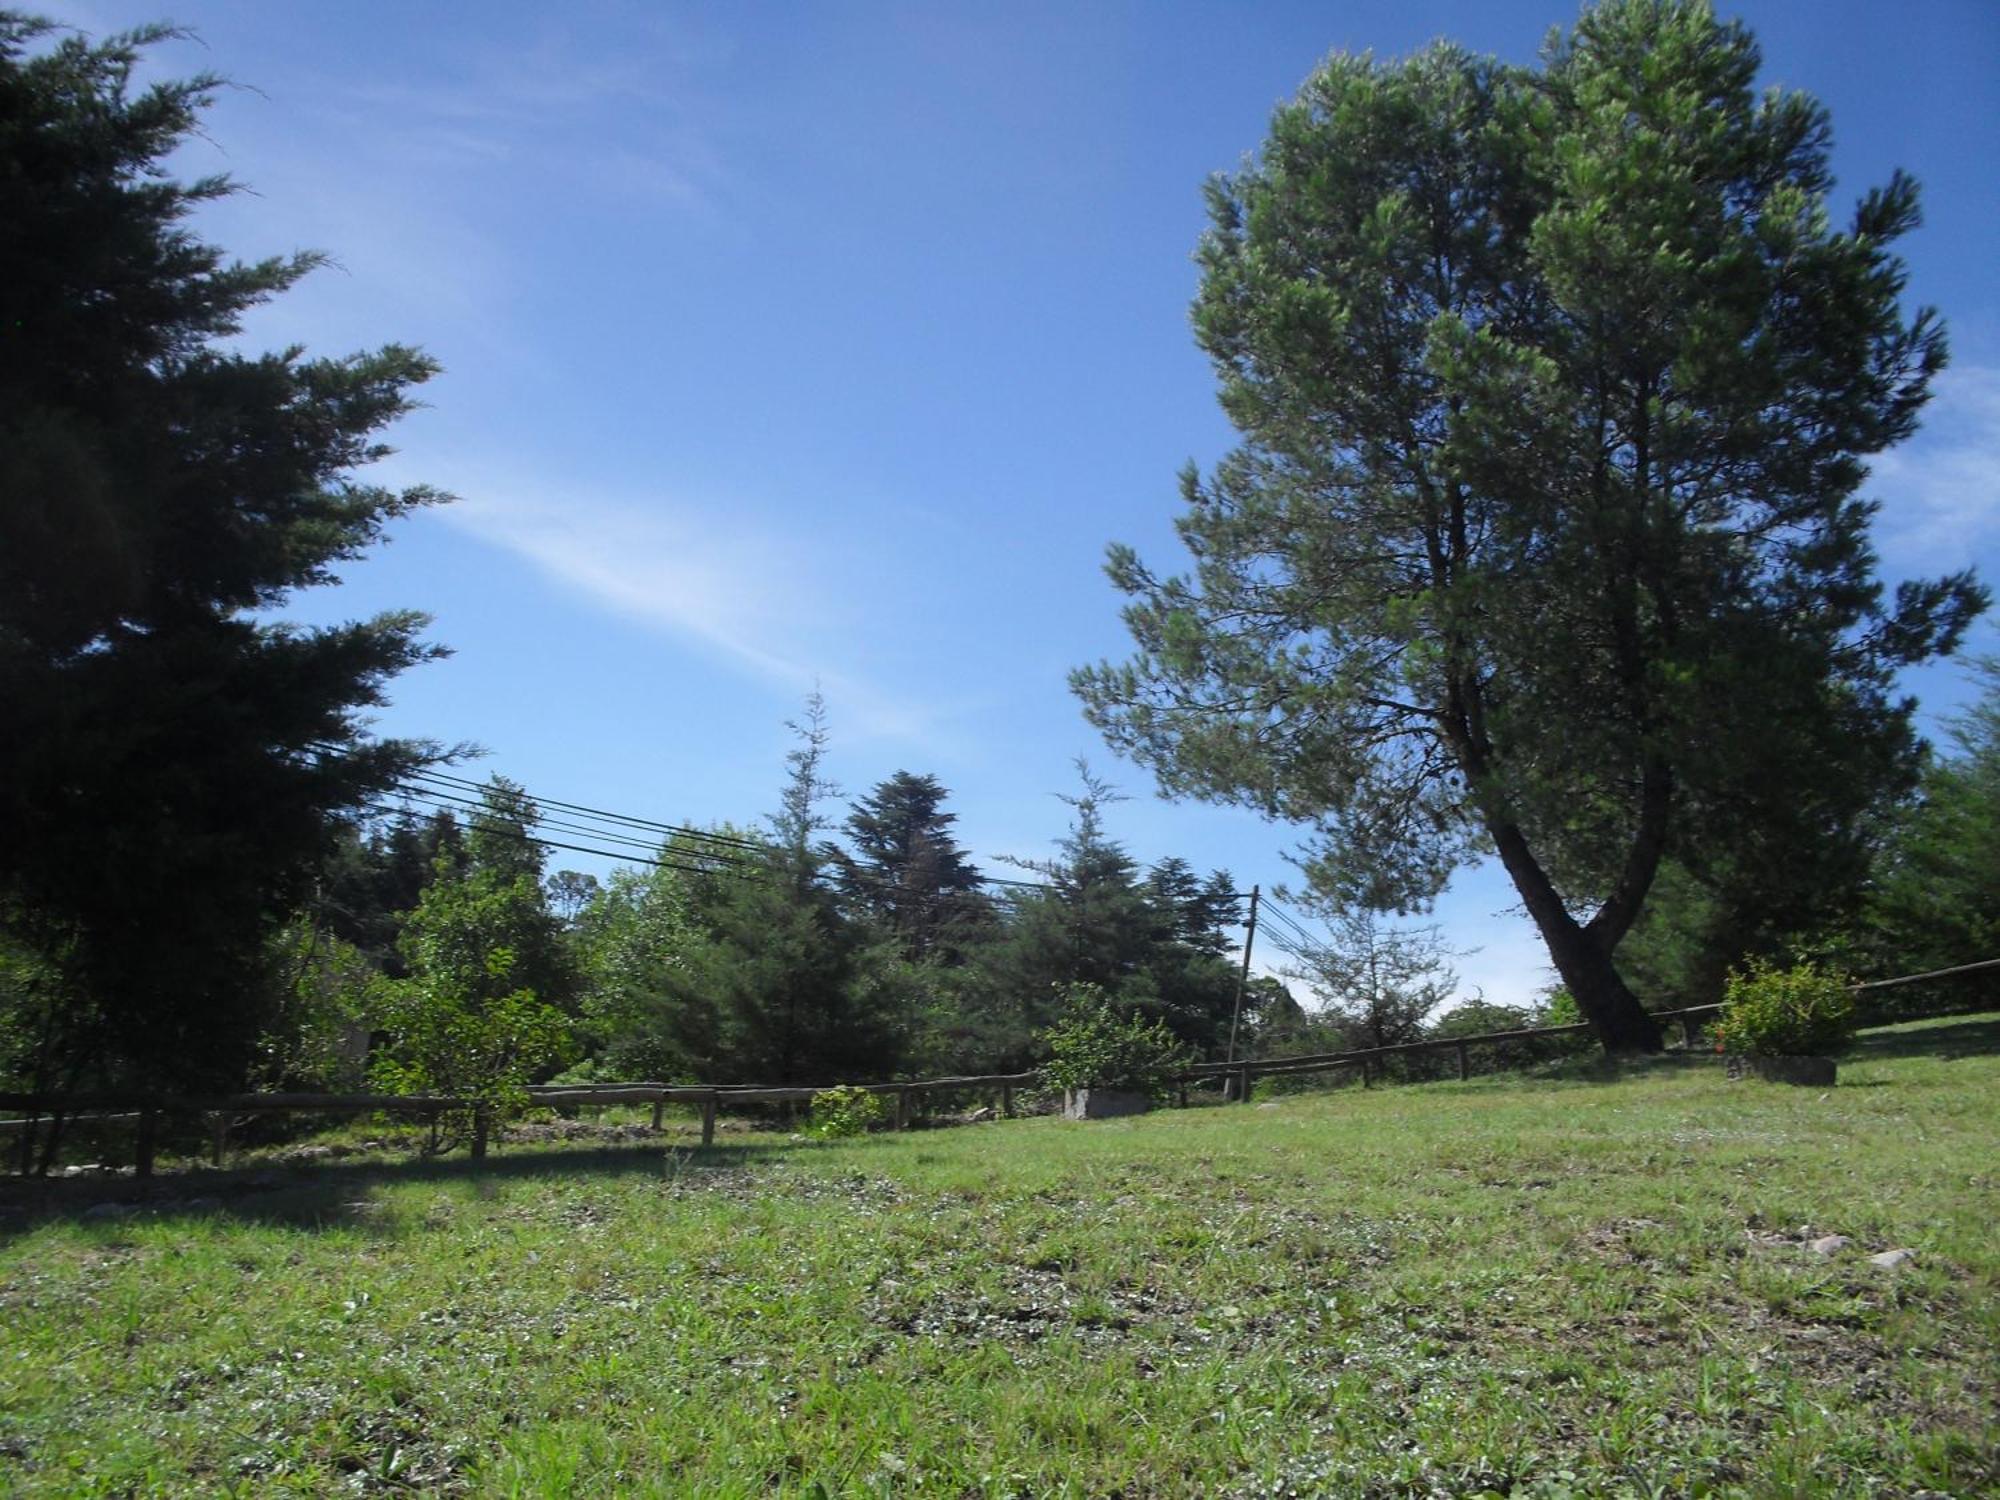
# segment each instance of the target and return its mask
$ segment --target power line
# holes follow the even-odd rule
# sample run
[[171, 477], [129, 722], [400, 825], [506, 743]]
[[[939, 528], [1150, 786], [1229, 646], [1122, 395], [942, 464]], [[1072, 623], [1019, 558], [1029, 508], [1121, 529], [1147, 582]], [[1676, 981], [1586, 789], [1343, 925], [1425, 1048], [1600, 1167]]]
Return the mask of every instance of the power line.
[[[523, 795], [541, 808], [554, 808], [632, 827], [755, 851], [769, 847], [755, 840], [593, 808], [586, 805], [538, 796], [523, 789]], [[408, 778], [435, 782], [456, 790], [484, 793], [488, 788], [477, 782], [425, 769], [410, 772]]]
[[[543, 847], [593, 855], [603, 858], [700, 875], [715, 874], [731, 874], [743, 878], [762, 878], [734, 862], [716, 857], [718, 862], [708, 865], [684, 864], [658, 858], [544, 838], [497, 821], [485, 830], [488, 834]], [[367, 810], [386, 817], [398, 816], [409, 810], [377, 803], [365, 804]], [[447, 808], [425, 810], [451, 812]]]
[[[552, 819], [538, 811], [532, 825], [599, 841], [595, 844], [582, 844], [531, 833], [501, 817], [487, 817], [480, 826], [488, 833], [548, 848], [594, 855], [601, 858], [698, 875], [725, 873], [748, 879], [769, 879], [768, 874], [748, 868], [748, 854], [769, 855], [773, 846], [732, 839], [726, 851], [698, 847], [679, 849], [656, 840], [642, 840], [567, 820]], [[483, 801], [427, 787], [400, 785], [392, 790], [404, 799], [402, 805], [368, 804], [368, 811], [387, 817], [403, 816], [415, 811], [456, 816], [462, 812], [479, 813], [487, 807]], [[896, 902], [917, 902], [937, 906], [947, 905], [969, 893], [945, 891], [922, 893], [850, 870], [845, 878], [874, 890]], [[659, 852], [643, 854], [600, 846], [608, 841]], [[662, 857], [669, 852], [682, 854], [681, 860]], [[687, 863], [691, 860], [708, 860], [707, 864]]]
[[[640, 839], [617, 830], [634, 829], [667, 836], [669, 841], [712, 845], [748, 854], [764, 855], [771, 846], [753, 839], [603, 809], [558, 798], [541, 797], [521, 787], [521, 795], [537, 808], [536, 824], [588, 838], [656, 850], [662, 846], [661, 838]], [[425, 766], [406, 773], [394, 790], [407, 797], [431, 796], [477, 812], [483, 805], [488, 785]], [[979, 885], [1005, 891], [1059, 894], [1061, 887], [1049, 883], [978, 874]], [[548, 841], [549, 845], [614, 860], [629, 858], [622, 853]], [[906, 898], [917, 896], [889, 883], [856, 878], [882, 889], [897, 891]], [[341, 753], [341, 746], [323, 743], [310, 747], [322, 755]], [[586, 821], [582, 823], [550, 817], [546, 809], [556, 809]], [[670, 862], [632, 857], [633, 862], [673, 868]], [[1248, 900], [1249, 892], [1230, 892], [1237, 902]], [[685, 852], [701, 858], [694, 848]], [[612, 826], [591, 827], [593, 822]]]
[[1277, 903], [1266, 901], [1265, 912], [1274, 930], [1273, 945], [1300, 962], [1312, 963], [1315, 955], [1324, 951], [1327, 945], [1323, 941], [1314, 939], [1286, 909]]
[[[523, 789], [522, 795], [539, 809], [560, 808], [603, 821], [667, 834], [676, 839], [694, 840], [757, 854], [767, 853], [770, 845], [738, 836], [714, 833], [692, 827], [606, 811], [559, 799], [541, 797]], [[481, 793], [486, 789], [478, 782], [429, 770], [411, 772], [409, 778], [438, 783], [438, 789], [420, 788], [422, 794], [444, 797], [475, 810], [485, 805], [483, 797], [466, 797], [464, 792]], [[978, 884], [1025, 891], [1052, 892], [1059, 888], [1049, 884], [979, 873]], [[621, 837], [610, 832], [578, 828], [572, 823], [569, 830], [608, 839]], [[887, 889], [902, 890], [891, 883], [856, 877], [866, 883]], [[659, 840], [641, 841], [622, 838], [623, 842], [644, 842], [645, 847], [659, 847]], [[413, 790], [407, 781], [398, 787], [407, 795]], [[536, 822], [549, 821], [542, 815]], [[552, 821], [548, 826], [563, 826]]]
[[[536, 826], [592, 838], [605, 842], [628, 845], [655, 852], [664, 846], [658, 838], [645, 839], [586, 824], [542, 815], [532, 820]], [[406, 800], [430, 812], [456, 815], [462, 811], [478, 814], [486, 810], [485, 805], [477, 800], [439, 792], [419, 792], [406, 786], [393, 789]], [[505, 820], [487, 818], [488, 824]]]

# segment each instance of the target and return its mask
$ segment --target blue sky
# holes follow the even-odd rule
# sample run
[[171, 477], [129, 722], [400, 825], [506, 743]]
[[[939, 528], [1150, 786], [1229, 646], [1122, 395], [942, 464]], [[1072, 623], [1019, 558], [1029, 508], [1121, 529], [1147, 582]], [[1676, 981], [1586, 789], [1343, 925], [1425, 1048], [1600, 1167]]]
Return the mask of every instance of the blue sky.
[[[1065, 689], [1064, 672], [1126, 645], [1099, 562], [1110, 539], [1169, 560], [1178, 465], [1213, 461], [1231, 441], [1186, 322], [1204, 178], [1257, 146], [1272, 108], [1332, 49], [1402, 54], [1439, 35], [1523, 61], [1570, 11], [1547, 4], [1063, 5], [270, 4], [267, 0], [91, 0], [52, 11], [91, 32], [168, 18], [200, 33], [159, 53], [160, 72], [217, 71], [233, 79], [183, 168], [229, 171], [255, 190], [215, 207], [203, 229], [238, 255], [321, 248], [338, 262], [256, 317], [252, 340], [336, 352], [397, 340], [422, 344], [446, 365], [382, 475], [451, 489], [461, 502], [402, 524], [392, 544], [292, 612], [310, 620], [421, 606], [455, 656], [400, 679], [380, 729], [483, 744], [483, 763], [547, 795], [675, 821], [752, 820], [775, 805], [790, 719], [816, 680], [828, 698], [835, 776], [854, 794], [901, 767], [942, 777], [975, 855], [1041, 854], [1062, 827], [1079, 754], [1131, 793], [1110, 824], [1142, 861], [1174, 853], [1267, 885], [1287, 878], [1288, 831], [1236, 810], [1164, 803], [1095, 741]], [[1878, 464], [1872, 491], [1887, 504], [1878, 539], [1891, 578], [1978, 562], [2000, 579], [2000, 301], [1990, 272], [2000, 235], [2000, 11], [1985, 0], [1767, 4], [1735, 7], [1763, 42], [1769, 80], [1815, 92], [1833, 111], [1842, 204], [1901, 165], [1925, 185], [1927, 225], [1907, 242], [1912, 298], [1945, 311], [1955, 351], [1923, 437]], [[1467, 992], [1518, 1003], [1546, 980], [1545, 955], [1502, 878], [1488, 869], [1461, 877], [1438, 910]], [[1965, 695], [1949, 666], [1912, 679], [1932, 717]], [[1989, 620], [1974, 646], [2000, 650]]]

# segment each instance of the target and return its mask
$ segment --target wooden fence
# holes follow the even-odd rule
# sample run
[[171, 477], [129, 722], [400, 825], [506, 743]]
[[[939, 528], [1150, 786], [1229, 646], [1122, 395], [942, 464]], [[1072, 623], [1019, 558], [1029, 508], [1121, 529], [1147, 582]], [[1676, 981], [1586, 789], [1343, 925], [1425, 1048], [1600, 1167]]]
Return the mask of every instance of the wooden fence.
[[[28, 1118], [1, 1122], [0, 1126], [31, 1131], [40, 1120], [136, 1121], [135, 1171], [142, 1178], [153, 1173], [162, 1118], [200, 1116], [208, 1122], [213, 1159], [218, 1166], [224, 1160], [234, 1119], [242, 1115], [295, 1113], [330, 1114], [392, 1113], [431, 1118], [453, 1111], [473, 1113], [471, 1151], [475, 1160], [484, 1158], [491, 1131], [490, 1109], [480, 1101], [445, 1095], [262, 1093], [215, 1096], [175, 1096], [124, 1091], [64, 1094], [0, 1093], [0, 1109], [19, 1112]], [[653, 1129], [662, 1129], [667, 1104], [690, 1104], [700, 1109], [702, 1146], [713, 1145], [718, 1113], [722, 1106], [807, 1103], [830, 1086], [696, 1086], [640, 1082], [529, 1086], [526, 1092], [532, 1107], [595, 1107], [651, 1105]], [[896, 1127], [905, 1129], [931, 1092], [991, 1092], [999, 1113], [1014, 1115], [1014, 1090], [1035, 1084], [1039, 1075], [1028, 1072], [847, 1085], [877, 1096], [894, 1096]]]
[[[1433, 1038], [1375, 1048], [1232, 1062], [1199, 1064], [1189, 1069], [1185, 1081], [1223, 1082], [1225, 1096], [1248, 1102], [1254, 1078], [1306, 1074], [1348, 1067], [1359, 1069], [1365, 1087], [1372, 1083], [1379, 1061], [1390, 1056], [1455, 1051], [1459, 1079], [1470, 1078], [1470, 1047], [1481, 1045], [1503, 1045], [1591, 1032], [1592, 1027], [1586, 1022], [1560, 1026], [1522, 1029], [1452, 1038]], [[1858, 995], [1909, 985], [2000, 969], [2000, 958], [1966, 965], [1857, 984], [1851, 990]], [[1693, 1048], [1698, 1029], [1697, 1022], [1722, 1010], [1719, 1003], [1649, 1013], [1658, 1023], [1679, 1023], [1684, 1048]]]
[[[1484, 1045], [1500, 1045], [1590, 1033], [1594, 1028], [1587, 1022], [1556, 1026], [1519, 1029], [1459, 1037], [1431, 1038], [1374, 1048], [1220, 1063], [1198, 1064], [1188, 1070], [1186, 1081], [1223, 1082], [1226, 1097], [1248, 1102], [1254, 1078], [1308, 1074], [1349, 1067], [1358, 1069], [1365, 1086], [1372, 1084], [1379, 1062], [1389, 1057], [1455, 1051], [1460, 1080], [1471, 1077], [1470, 1047]], [[1651, 1013], [1655, 1021], [1681, 1023], [1684, 1047], [1694, 1047], [1697, 1019], [1720, 1011], [1719, 1003]]]
[[[151, 1176], [162, 1117], [200, 1115], [208, 1121], [214, 1158], [219, 1166], [226, 1153], [234, 1117], [262, 1113], [396, 1113], [431, 1118], [450, 1111], [473, 1111], [472, 1155], [479, 1160], [486, 1152], [492, 1120], [485, 1105], [452, 1096], [272, 1093], [203, 1097], [124, 1092], [87, 1094], [0, 1093], [0, 1109], [20, 1112], [26, 1119], [0, 1120], [0, 1128], [32, 1132], [41, 1119], [137, 1122], [136, 1173]], [[1455, 1051], [1460, 1079], [1470, 1078], [1472, 1047], [1508, 1045], [1590, 1032], [1588, 1022], [1409, 1042], [1371, 1049], [1192, 1065], [1179, 1079], [1183, 1105], [1189, 1085], [1220, 1084], [1226, 1097], [1248, 1102], [1254, 1079], [1358, 1068], [1365, 1086], [1372, 1084], [1378, 1063], [1390, 1056]], [[702, 1145], [712, 1146], [719, 1109], [726, 1105], [807, 1103], [829, 1086], [712, 1086], [637, 1082], [529, 1086], [530, 1104], [549, 1107], [651, 1105], [653, 1129], [661, 1129], [667, 1104], [689, 1104], [700, 1109]], [[932, 1092], [986, 1092], [994, 1095], [999, 1114], [1014, 1114], [1014, 1089], [1035, 1085], [1039, 1074], [1028, 1072], [840, 1085], [895, 1099], [895, 1126], [905, 1129]], [[1856, 985], [1856, 994], [1999, 969], [2000, 959]], [[1698, 1020], [1723, 1008], [1713, 1004], [1651, 1013], [1656, 1021], [1680, 1024], [1685, 1047], [1694, 1046]]]

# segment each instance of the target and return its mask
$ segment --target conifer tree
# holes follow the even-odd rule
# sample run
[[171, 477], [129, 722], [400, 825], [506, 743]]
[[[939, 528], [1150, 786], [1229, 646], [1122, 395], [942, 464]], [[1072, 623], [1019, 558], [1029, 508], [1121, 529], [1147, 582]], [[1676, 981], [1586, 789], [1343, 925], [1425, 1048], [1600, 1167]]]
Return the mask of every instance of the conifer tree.
[[956, 956], [944, 950], [991, 915], [990, 905], [979, 894], [979, 876], [950, 832], [957, 816], [942, 808], [948, 793], [935, 776], [899, 771], [853, 805], [843, 825], [853, 852], [834, 850], [838, 884], [847, 900], [893, 935], [905, 957], [915, 962]]
[[267, 936], [300, 903], [344, 813], [436, 753], [422, 743], [363, 740], [360, 720], [397, 672], [434, 656], [412, 611], [321, 629], [284, 624], [275, 616], [295, 590], [336, 582], [336, 569], [378, 543], [389, 521], [444, 498], [430, 488], [388, 489], [357, 478], [435, 365], [402, 345], [334, 358], [244, 351], [233, 342], [246, 316], [322, 263], [312, 253], [240, 263], [192, 232], [191, 216], [235, 187], [225, 176], [178, 180], [167, 161], [194, 136], [217, 79], [134, 83], [144, 53], [178, 34], [156, 26], [97, 42], [0, 11], [0, 704], [0, 925], [52, 974], [64, 1000], [26, 1081], [59, 1088], [140, 1069], [149, 1085], [227, 1085], [240, 1081], [259, 1027], [257, 974]]

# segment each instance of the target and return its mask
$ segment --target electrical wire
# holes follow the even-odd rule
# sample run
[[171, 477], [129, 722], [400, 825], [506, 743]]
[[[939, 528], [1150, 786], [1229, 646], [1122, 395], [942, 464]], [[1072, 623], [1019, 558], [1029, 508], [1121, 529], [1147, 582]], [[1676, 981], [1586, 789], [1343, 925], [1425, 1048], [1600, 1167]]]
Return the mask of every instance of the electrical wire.
[[[692, 858], [722, 857], [699, 846], [735, 851], [740, 855], [763, 855], [771, 846], [758, 840], [603, 809], [571, 801], [537, 796], [523, 788], [520, 795], [537, 809], [535, 825], [589, 840], [651, 850], [672, 849]], [[444, 805], [428, 807], [432, 811], [476, 811], [485, 807], [486, 784], [426, 766], [407, 772], [392, 790], [405, 798], [427, 798]], [[1020, 899], [1005, 892], [1056, 894], [1061, 888], [1049, 883], [978, 873], [978, 884], [996, 899]], [[554, 840], [534, 840], [556, 848], [664, 868], [679, 868], [670, 861]], [[949, 893], [906, 893], [892, 883], [849, 874], [853, 881], [900, 894], [905, 899], [950, 899]], [[340, 753], [343, 747], [322, 742], [309, 748], [325, 757]], [[1248, 899], [1248, 892], [1231, 893], [1239, 902]], [[654, 835], [651, 839], [635, 836], [631, 829]]]

